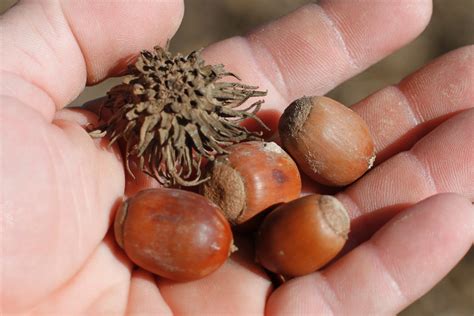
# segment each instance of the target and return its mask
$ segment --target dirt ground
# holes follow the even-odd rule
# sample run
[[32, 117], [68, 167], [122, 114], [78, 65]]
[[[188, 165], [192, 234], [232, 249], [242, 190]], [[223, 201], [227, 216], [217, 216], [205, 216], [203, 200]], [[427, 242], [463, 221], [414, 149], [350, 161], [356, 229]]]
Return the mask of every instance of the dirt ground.
[[[329, 93], [330, 96], [348, 105], [354, 103], [386, 85], [395, 83], [433, 58], [451, 50], [474, 42], [474, 0], [435, 0], [433, 17], [431, 23], [421, 36], [406, 47], [375, 65], [366, 71], [341, 85]], [[230, 36], [243, 34], [254, 27], [283, 15], [310, 1], [301, 0], [185, 0], [186, 10], [183, 22], [178, 32], [171, 42], [171, 50], [185, 53]], [[446, 278], [427, 294], [400, 314], [404, 316], [447, 315], [474, 315], [474, 249], [469, 253]], [[89, 87], [72, 105], [80, 105], [85, 101], [103, 95], [118, 80], [113, 78], [95, 87]], [[14, 0], [0, 0], [0, 11], [10, 5]]]

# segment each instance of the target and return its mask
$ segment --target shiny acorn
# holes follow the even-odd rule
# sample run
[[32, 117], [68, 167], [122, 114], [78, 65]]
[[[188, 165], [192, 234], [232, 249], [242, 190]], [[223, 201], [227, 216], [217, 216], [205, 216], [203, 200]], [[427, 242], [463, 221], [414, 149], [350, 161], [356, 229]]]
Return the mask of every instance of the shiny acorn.
[[353, 182], [363, 175], [373, 165], [375, 158], [374, 142], [371, 136], [366, 122], [354, 111], [338, 102], [327, 97], [313, 96], [315, 97], [303, 97], [291, 103], [284, 112], [280, 119], [279, 126], [279, 134], [283, 147], [295, 160], [304, 173], [314, 180], [322, 184], [332, 186], [344, 186]]
[[123, 249], [131, 261], [148, 271], [168, 279], [179, 281], [187, 281], [201, 278], [211, 273], [220, 267], [227, 259], [233, 246], [233, 237], [229, 224], [218, 207], [203, 196], [184, 190], [159, 188], [142, 191], [125, 202], [116, 214], [114, 226], [116, 240]]
[[256, 239], [256, 261], [269, 270], [285, 278], [300, 276], [313, 272], [325, 265], [337, 255], [346, 242], [350, 227], [350, 219], [343, 205], [333, 196], [312, 194], [279, 206], [265, 218], [258, 232]]
[[273, 142], [250, 141], [227, 147], [228, 155], [221, 156], [210, 162], [207, 175], [211, 179], [201, 185], [200, 192], [220, 207], [231, 224], [237, 225], [246, 222], [264, 210], [279, 203], [290, 201], [299, 197], [301, 192], [301, 180], [298, 168], [293, 160], [283, 149]]

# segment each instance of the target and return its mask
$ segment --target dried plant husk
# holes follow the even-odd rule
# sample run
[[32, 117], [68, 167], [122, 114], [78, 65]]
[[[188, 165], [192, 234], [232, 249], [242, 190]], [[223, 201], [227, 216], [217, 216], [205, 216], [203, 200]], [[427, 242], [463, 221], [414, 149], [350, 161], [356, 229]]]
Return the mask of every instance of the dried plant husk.
[[234, 82], [224, 82], [219, 79], [230, 76], [240, 80], [237, 76], [225, 70], [223, 65], [206, 65], [200, 55], [200, 51], [193, 52], [186, 56], [179, 54], [173, 56], [168, 50], [157, 46], [153, 51], [142, 51], [135, 64], [129, 67], [129, 74], [125, 76], [123, 82], [110, 90], [101, 110], [108, 109], [111, 115], [103, 125], [89, 133], [93, 137], [109, 136], [111, 145], [119, 140], [123, 141], [126, 169], [133, 176], [130, 166], [131, 159], [137, 159], [140, 169], [153, 177], [164, 186], [192, 186], [208, 180], [202, 177], [200, 167], [203, 158], [213, 160], [215, 155], [226, 153], [227, 146], [244, 141], [261, 139], [261, 133], [251, 132], [239, 124], [245, 119], [252, 118], [265, 127], [256, 114], [264, 100], [259, 100], [244, 108], [238, 108], [251, 97], [261, 97], [266, 95], [266, 91], [259, 91], [257, 87]]

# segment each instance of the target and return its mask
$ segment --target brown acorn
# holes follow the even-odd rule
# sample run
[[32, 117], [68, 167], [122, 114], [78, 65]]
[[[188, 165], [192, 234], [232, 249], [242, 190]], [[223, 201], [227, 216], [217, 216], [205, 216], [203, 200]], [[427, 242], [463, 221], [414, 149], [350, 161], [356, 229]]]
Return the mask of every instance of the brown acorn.
[[121, 247], [132, 261], [139, 266], [162, 277], [178, 281], [187, 281], [201, 278], [213, 272], [223, 264], [234, 249], [232, 233], [229, 224], [217, 206], [201, 195], [182, 190], [161, 188], [144, 190], [126, 201], [116, 214], [114, 228], [116, 240]]
[[375, 159], [375, 146], [366, 122], [354, 111], [338, 102], [327, 97], [313, 96], [315, 97], [303, 97], [291, 103], [284, 112], [279, 123], [279, 134], [283, 146], [295, 160], [304, 173], [319, 183], [331, 186], [345, 186], [355, 181], [371, 168]]
[[221, 208], [228, 220], [235, 225], [242, 224], [271, 206], [298, 198], [301, 192], [301, 180], [298, 168], [290, 156], [280, 147], [276, 143], [251, 141], [233, 145], [228, 148], [229, 154], [220, 156], [209, 165], [207, 175], [211, 179], [201, 185], [201, 193], [207, 197]]
[[325, 265], [336, 256], [343, 247], [346, 241], [350, 226], [350, 219], [343, 205], [333, 196], [312, 194], [279, 206], [265, 218], [257, 234], [256, 247], [256, 260], [267, 269], [286, 278], [304, 275], [313, 272]]
[[259, 109], [263, 100], [257, 101], [242, 109], [237, 108], [249, 99], [266, 95], [265, 91], [258, 91], [256, 87], [234, 82], [221, 82], [222, 78], [231, 76], [239, 79], [237, 76], [225, 70], [223, 65], [206, 65], [197, 50], [186, 56], [178, 54], [174, 56], [167, 50], [157, 46], [153, 51], [142, 51], [136, 63], [129, 68], [129, 74], [124, 78], [123, 83], [111, 89], [108, 93], [108, 97], [103, 107], [111, 112], [110, 118], [96, 130], [89, 134], [94, 137], [110, 136], [111, 144], [119, 140], [123, 140], [126, 168], [133, 177], [129, 167], [129, 159], [137, 159], [140, 168], [166, 186], [178, 185], [189, 186], [195, 185], [206, 180], [201, 178], [200, 167], [203, 158], [213, 161], [214, 155], [226, 153], [225, 146], [243, 141], [260, 139], [260, 134], [250, 132], [239, 123], [247, 118], [252, 118], [264, 126], [255, 114]]

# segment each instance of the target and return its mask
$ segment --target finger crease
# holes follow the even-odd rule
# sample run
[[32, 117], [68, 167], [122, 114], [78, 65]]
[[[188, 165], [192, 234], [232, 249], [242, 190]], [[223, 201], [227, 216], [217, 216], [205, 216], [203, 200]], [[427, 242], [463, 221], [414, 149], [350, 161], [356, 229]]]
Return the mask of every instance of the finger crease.
[[323, 271], [315, 275], [317, 284], [320, 292], [323, 298], [325, 304], [328, 310], [330, 311], [331, 315], [338, 315], [336, 306], [344, 306], [344, 305], [339, 298], [336, 291], [328, 280]]
[[348, 64], [353, 67], [353, 69], [357, 71], [362, 68], [356, 63], [356, 59], [352, 55], [344, 37], [343, 32], [338, 25], [337, 21], [326, 11], [323, 7], [316, 4], [312, 4], [318, 8], [321, 13], [321, 16], [325, 21], [332, 29], [335, 37], [338, 41], [340, 45], [340, 47], [344, 53], [346, 57]]
[[[282, 71], [277, 59], [273, 54], [272, 50], [268, 48], [266, 44], [261, 41], [258, 41], [256, 34], [250, 34], [243, 38], [246, 45], [250, 51], [251, 58], [257, 69], [272, 87], [274, 91], [278, 93], [278, 97], [288, 104], [290, 97], [289, 86], [285, 77]], [[270, 74], [265, 71], [262, 66], [257, 60], [254, 53], [256, 49], [254, 46], [257, 42], [259, 45], [259, 49], [265, 53], [263, 55], [267, 56], [266, 60], [272, 65], [272, 70], [276, 73]]]
[[395, 85], [393, 86], [399, 94], [401, 100], [404, 104], [408, 110], [410, 115], [414, 122], [415, 126], [416, 126], [424, 122], [424, 119], [421, 113], [418, 109], [419, 108], [414, 101], [415, 100], [410, 100], [410, 99], [406, 93], [399, 85]]
[[82, 60], [84, 68], [86, 72], [86, 77], [88, 77], [87, 70], [86, 56], [84, 52], [84, 50], [80, 43], [77, 36], [74, 31], [68, 19], [62, 6], [62, 2], [60, 0], [59, 5], [60, 9], [63, 16], [70, 32], [79, 50], [82, 57]]
[[437, 185], [433, 176], [433, 174], [429, 166], [421, 161], [414, 150], [413, 149], [406, 152], [409, 159], [411, 159], [413, 162], [418, 168], [422, 174], [423, 175], [423, 179], [429, 184], [432, 191], [429, 195], [433, 195], [441, 192], [438, 189]]
[[[8, 83], [4, 84], [3, 89], [4, 92], [6, 88], [13, 93], [8, 93], [6, 96], [9, 96], [21, 102], [41, 114], [49, 121], [51, 120], [52, 116], [56, 109], [57, 105], [52, 96], [47, 90], [36, 82], [36, 80], [28, 80], [23, 72], [13, 72], [6, 70], [0, 70], [0, 77], [2, 73], [15, 76], [19, 78], [19, 80], [24, 81], [25, 88], [29, 85], [37, 89], [37, 93], [43, 93], [46, 99], [44, 99], [39, 97], [34, 100], [36, 103], [39, 100], [43, 100], [47, 102], [42, 105], [46, 108], [47, 106], [48, 110], [43, 112], [36, 107], [32, 107], [22, 102], [17, 94], [16, 89], [10, 88]], [[24, 49], [18, 47], [20, 51], [26, 54], [32, 58], [36, 61], [34, 57], [29, 55]], [[44, 116], [45, 112], [51, 115]]]
[[[56, 50], [50, 41], [44, 33], [44, 30], [39, 29], [36, 24], [37, 23], [30, 22], [31, 27], [32, 27], [38, 36], [39, 36], [46, 46], [52, 53], [55, 57], [58, 63], [61, 63], [61, 61]], [[48, 24], [51, 25], [49, 21], [49, 19], [44, 11], [43, 5], [40, 5], [43, 11], [44, 17]]]
[[[395, 277], [394, 273], [387, 266], [381, 256], [382, 248], [377, 246], [372, 240], [364, 244], [367, 250], [372, 253], [375, 260], [374, 265], [379, 265], [381, 272], [385, 277], [382, 279], [389, 288], [394, 295], [401, 301], [396, 304], [399, 306], [406, 306], [410, 301], [406, 295], [402, 291], [399, 283]], [[391, 302], [394, 299], [388, 298]]]

